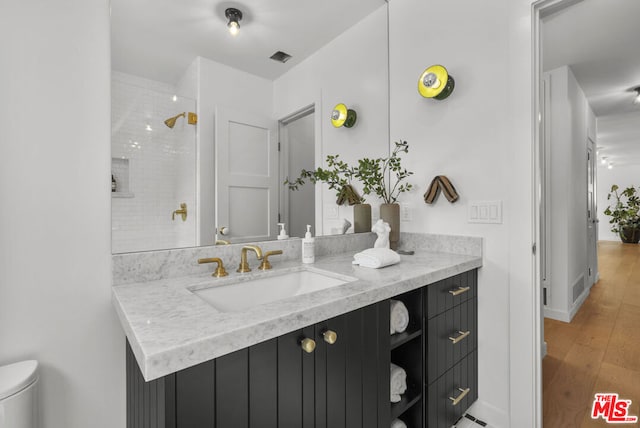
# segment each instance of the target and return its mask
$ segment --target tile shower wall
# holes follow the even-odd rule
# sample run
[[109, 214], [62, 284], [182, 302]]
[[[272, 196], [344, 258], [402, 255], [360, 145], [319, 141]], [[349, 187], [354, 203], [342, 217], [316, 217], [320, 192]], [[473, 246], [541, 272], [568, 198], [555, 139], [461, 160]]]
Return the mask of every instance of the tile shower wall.
[[[196, 126], [188, 125], [186, 118], [179, 118], [172, 130], [163, 121], [182, 112], [196, 112], [196, 100], [178, 95], [174, 86], [114, 71], [112, 79], [112, 172], [117, 184], [117, 191], [112, 194], [112, 252], [119, 253], [166, 248], [196, 246]], [[188, 215], [185, 222], [179, 215], [172, 221], [172, 214], [183, 202], [187, 204]]]

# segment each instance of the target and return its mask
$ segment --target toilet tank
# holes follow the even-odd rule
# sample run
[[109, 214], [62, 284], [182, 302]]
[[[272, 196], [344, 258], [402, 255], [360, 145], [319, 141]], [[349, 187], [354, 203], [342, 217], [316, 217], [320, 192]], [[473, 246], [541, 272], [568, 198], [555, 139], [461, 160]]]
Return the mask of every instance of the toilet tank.
[[38, 428], [37, 395], [38, 371], [38, 363], [34, 360], [29, 360], [0, 367], [0, 428]]

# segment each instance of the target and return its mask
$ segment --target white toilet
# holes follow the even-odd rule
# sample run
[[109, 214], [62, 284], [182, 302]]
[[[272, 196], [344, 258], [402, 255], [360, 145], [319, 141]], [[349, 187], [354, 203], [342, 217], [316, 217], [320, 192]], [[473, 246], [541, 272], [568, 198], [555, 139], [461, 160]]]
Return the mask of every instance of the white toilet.
[[29, 360], [0, 367], [0, 428], [37, 428], [37, 398], [38, 362], [34, 360]]

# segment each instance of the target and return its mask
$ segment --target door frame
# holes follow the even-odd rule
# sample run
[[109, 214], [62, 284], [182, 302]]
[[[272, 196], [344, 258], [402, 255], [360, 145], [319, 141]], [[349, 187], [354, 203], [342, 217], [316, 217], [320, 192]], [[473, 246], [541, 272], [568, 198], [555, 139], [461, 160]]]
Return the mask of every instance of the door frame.
[[534, 241], [533, 256], [533, 296], [539, 296], [533, 299], [532, 304], [534, 320], [533, 326], [534, 340], [533, 348], [534, 354], [533, 382], [532, 425], [536, 427], [542, 427], [542, 362], [544, 346], [544, 326], [541, 263], [541, 251], [535, 250], [544, 242], [542, 234], [544, 230], [541, 223], [543, 216], [543, 206], [542, 182], [547, 164], [543, 156], [544, 134], [542, 125], [543, 101], [541, 80], [543, 75], [542, 64], [541, 20], [545, 17], [578, 3], [583, 0], [538, 0], [532, 3], [531, 13], [532, 43], [532, 126], [533, 139], [532, 146], [533, 168], [532, 186], [532, 213]]

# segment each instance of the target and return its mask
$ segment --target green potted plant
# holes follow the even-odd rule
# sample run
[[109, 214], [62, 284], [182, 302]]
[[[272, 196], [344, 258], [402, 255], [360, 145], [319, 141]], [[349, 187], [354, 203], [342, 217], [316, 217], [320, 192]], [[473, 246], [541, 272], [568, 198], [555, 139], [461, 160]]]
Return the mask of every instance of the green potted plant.
[[394, 142], [395, 148], [388, 157], [374, 158], [376, 159], [366, 158], [360, 159], [354, 176], [363, 184], [363, 193], [367, 195], [373, 193], [385, 202], [380, 207], [380, 217], [391, 226], [390, 247], [396, 250], [400, 231], [399, 206], [396, 202], [401, 193], [410, 191], [413, 185], [405, 181], [414, 173], [402, 167], [400, 153], [408, 153], [408, 142], [400, 140], [399, 142]]
[[287, 177], [284, 184], [288, 186], [290, 190], [298, 190], [300, 186], [305, 184], [305, 179], [313, 183], [322, 182], [326, 183], [330, 189], [336, 191], [336, 203], [342, 206], [345, 202], [354, 207], [354, 233], [371, 232], [371, 206], [365, 203], [365, 199], [354, 189], [352, 182], [357, 172], [356, 169], [340, 159], [338, 154], [334, 155], [328, 155], [326, 159], [327, 169], [319, 167], [315, 170], [302, 170], [300, 176], [291, 182]]
[[613, 185], [606, 199], [610, 200], [613, 195], [616, 201], [613, 205], [606, 208], [603, 213], [611, 217], [610, 224], [612, 223], [611, 232], [618, 233], [624, 243], [632, 243], [637, 244], [640, 240], [640, 198], [638, 195], [638, 190], [632, 186], [628, 187], [619, 193], [619, 185]]

